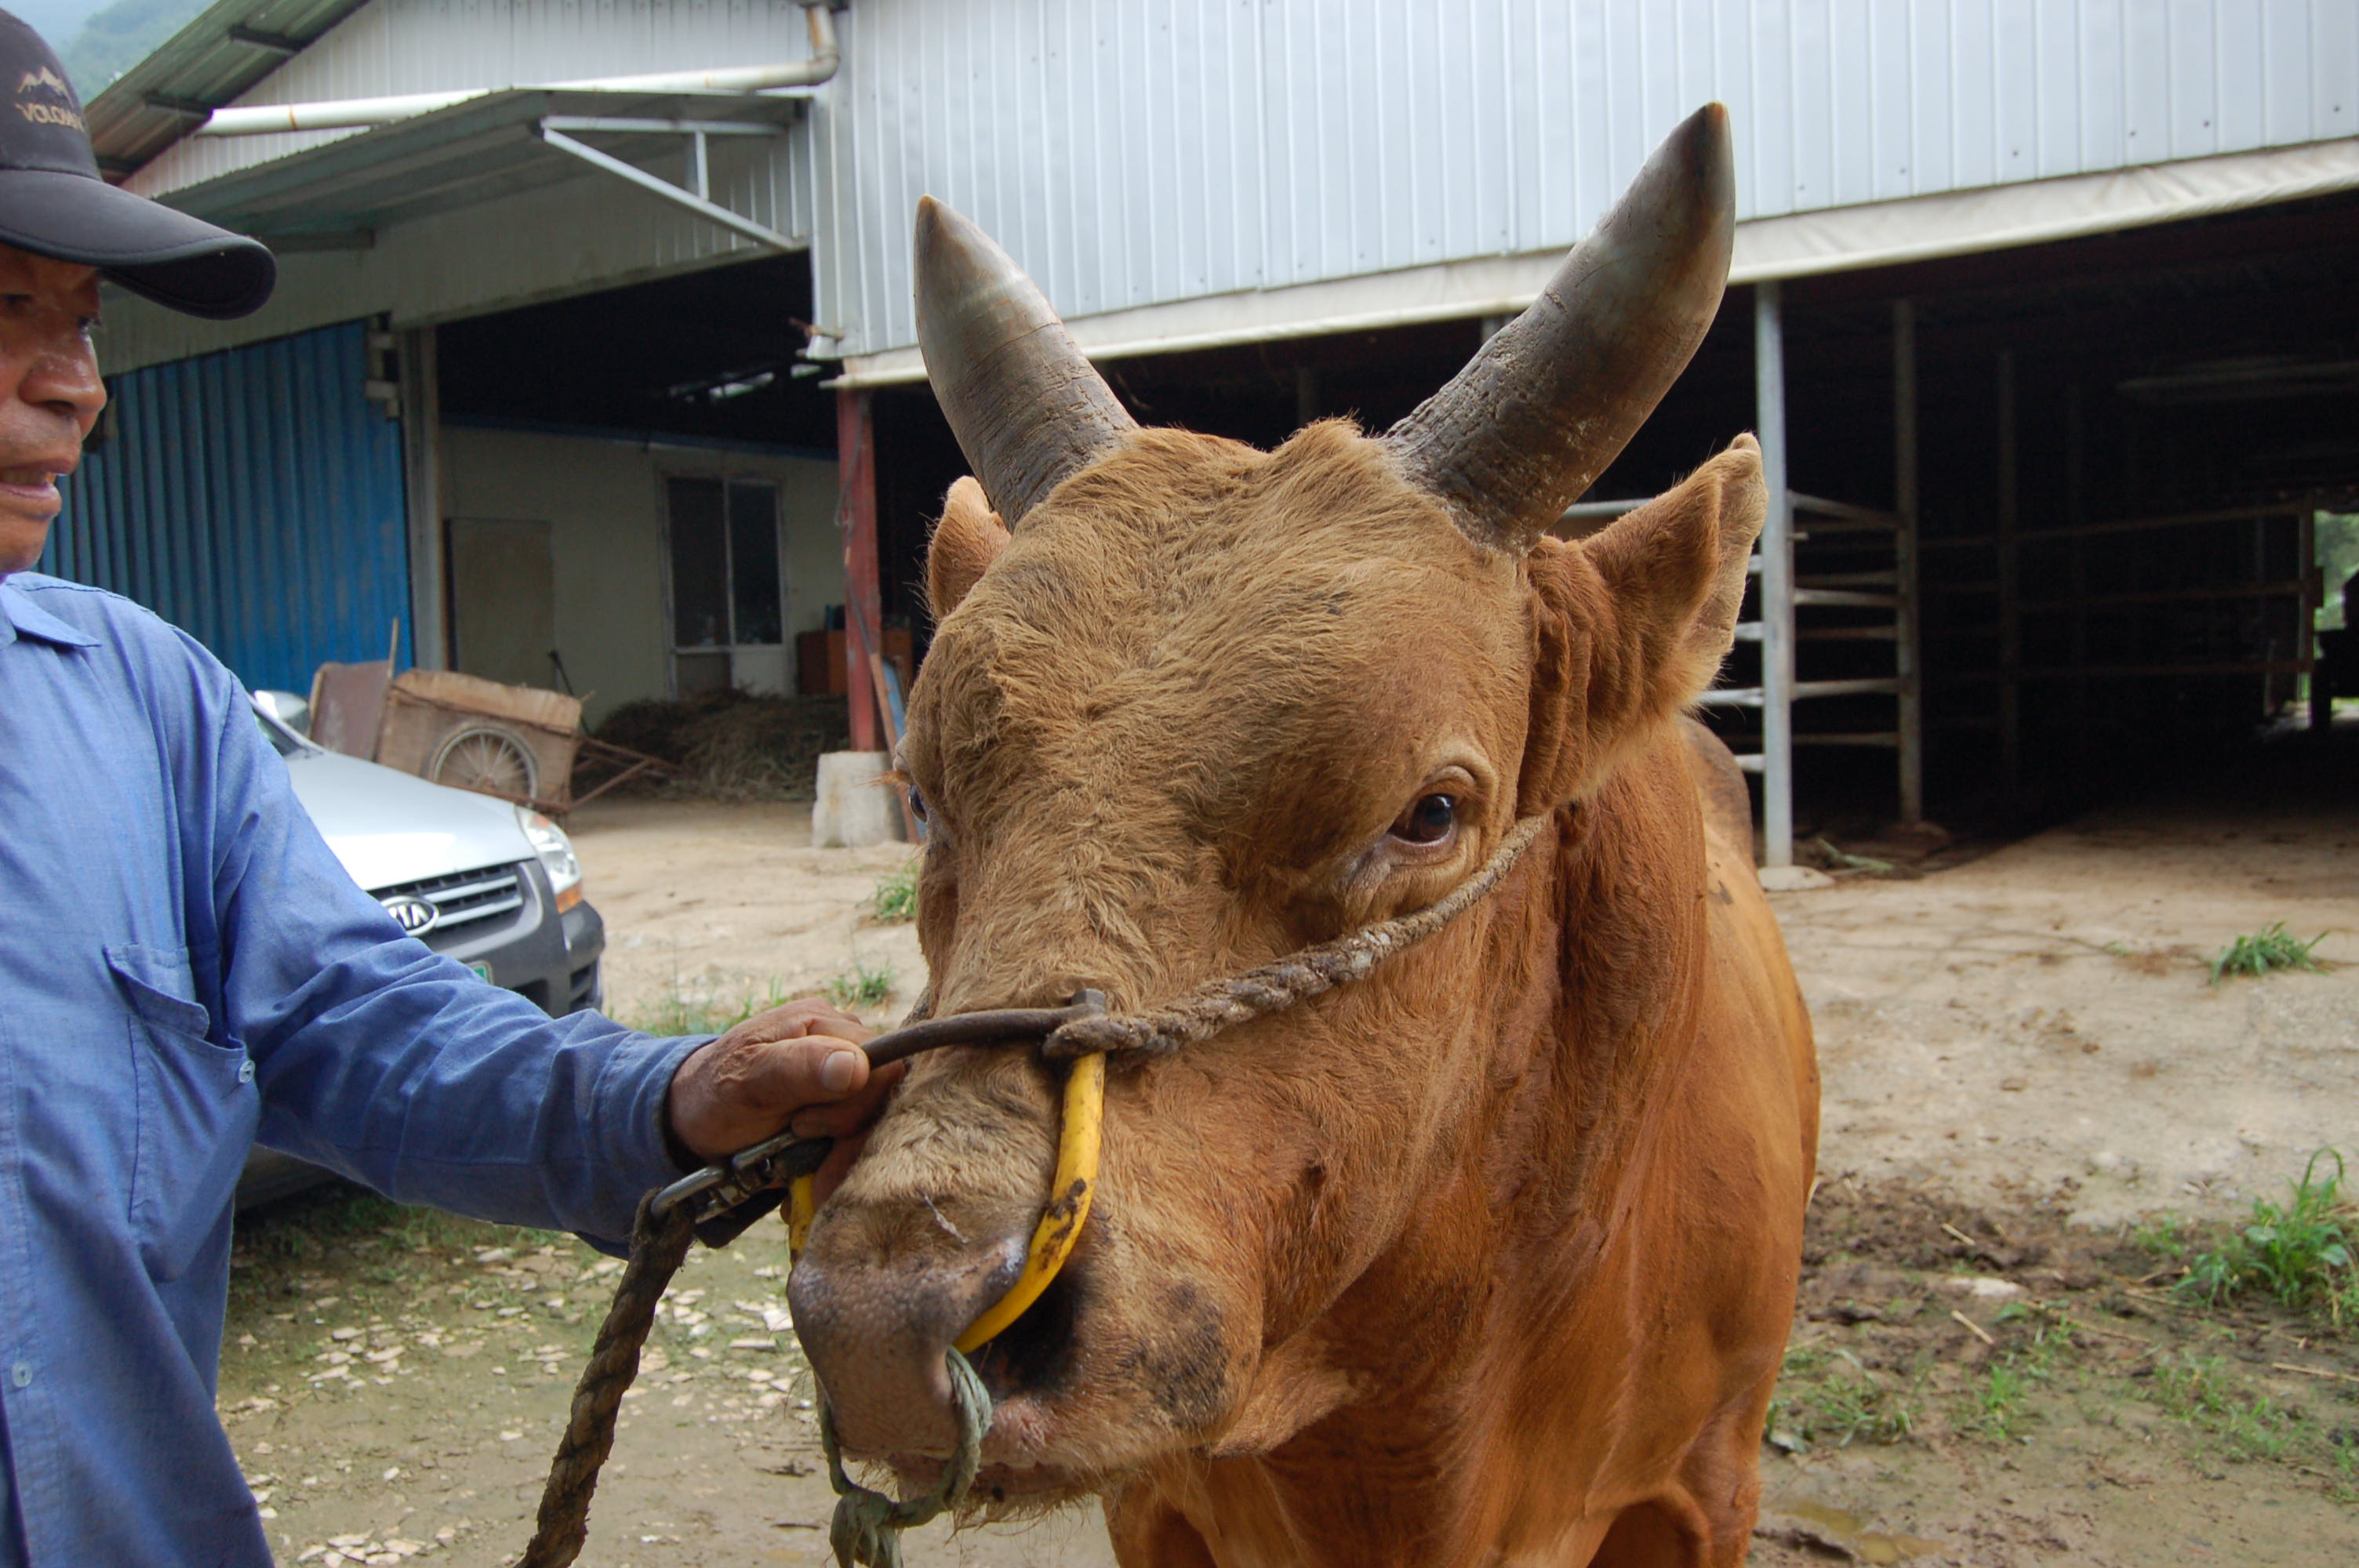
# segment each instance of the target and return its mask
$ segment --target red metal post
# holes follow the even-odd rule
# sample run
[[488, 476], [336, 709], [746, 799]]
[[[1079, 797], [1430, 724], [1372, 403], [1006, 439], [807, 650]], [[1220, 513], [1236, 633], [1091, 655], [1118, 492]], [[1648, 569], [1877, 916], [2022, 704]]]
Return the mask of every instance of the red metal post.
[[881, 637], [882, 620], [872, 409], [868, 392], [844, 388], [838, 393], [838, 429], [840, 481], [839, 521], [844, 538], [844, 585], [848, 650], [846, 675], [852, 750], [859, 752], [885, 751], [868, 655], [880, 650], [870, 640]]

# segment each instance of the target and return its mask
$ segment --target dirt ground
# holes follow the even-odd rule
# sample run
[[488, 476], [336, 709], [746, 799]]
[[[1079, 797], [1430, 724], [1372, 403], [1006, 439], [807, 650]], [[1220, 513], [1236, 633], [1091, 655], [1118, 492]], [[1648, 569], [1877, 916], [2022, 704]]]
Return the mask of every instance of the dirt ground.
[[[2197, 1310], [2167, 1288], [2178, 1270], [2153, 1217], [2180, 1215], [2200, 1238], [2283, 1187], [2315, 1147], [2359, 1148], [2359, 792], [2322, 791], [2290, 805], [2218, 794], [2103, 812], [1912, 879], [1858, 874], [1775, 900], [1818, 1024], [1825, 1085], [1823, 1155], [1788, 1379], [1772, 1422], [1755, 1563], [2359, 1563], [2359, 1342], [2272, 1309]], [[329, 1192], [251, 1218], [243, 1229], [221, 1401], [284, 1562], [502, 1563], [516, 1552], [613, 1270], [573, 1238], [501, 1230]], [[606, 1567], [824, 1562], [828, 1496], [806, 1405], [810, 1390], [782, 1315], [783, 1241], [766, 1226], [723, 1254], [699, 1254], [675, 1290], [649, 1372], [631, 1399], [583, 1562]], [[913, 933], [863, 914], [906, 849], [810, 850], [807, 807], [620, 804], [582, 812], [572, 825], [610, 938], [609, 1009], [624, 1018], [679, 1017], [890, 966], [892, 991], [870, 1016], [897, 1017], [923, 981]], [[913, 1535], [909, 1562], [1099, 1567], [1112, 1561], [1093, 1514], [1018, 1530]], [[2207, 958], [2234, 935], [2281, 920], [2347, 967], [2207, 984]]]

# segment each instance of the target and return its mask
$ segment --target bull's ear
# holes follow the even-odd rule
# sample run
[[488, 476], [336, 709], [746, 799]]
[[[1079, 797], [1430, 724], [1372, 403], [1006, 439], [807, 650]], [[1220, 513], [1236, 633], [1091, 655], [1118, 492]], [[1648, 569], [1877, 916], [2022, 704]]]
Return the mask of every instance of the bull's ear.
[[1578, 545], [1544, 540], [1527, 558], [1534, 593], [1537, 643], [1532, 720], [1520, 784], [1520, 812], [1529, 814], [1594, 789], [1629, 751], [1707, 688], [1733, 643], [1751, 551], [1767, 513], [1758, 448], [1751, 436], [1742, 436], [1683, 482]]
[[961, 477], [947, 492], [943, 513], [929, 538], [927, 566], [929, 605], [937, 622], [951, 614], [1010, 540], [1010, 533], [992, 510], [981, 485], [973, 477]]

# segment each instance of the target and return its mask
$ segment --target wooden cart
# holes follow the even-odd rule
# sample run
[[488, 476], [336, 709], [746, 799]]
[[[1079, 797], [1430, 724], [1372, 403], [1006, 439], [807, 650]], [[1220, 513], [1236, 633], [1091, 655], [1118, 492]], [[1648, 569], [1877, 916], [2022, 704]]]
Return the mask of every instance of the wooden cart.
[[504, 684], [448, 670], [410, 669], [394, 677], [387, 687], [376, 737], [376, 762], [438, 783], [498, 796], [555, 816], [571, 808], [571, 769], [582, 741], [580, 699], [558, 692]]

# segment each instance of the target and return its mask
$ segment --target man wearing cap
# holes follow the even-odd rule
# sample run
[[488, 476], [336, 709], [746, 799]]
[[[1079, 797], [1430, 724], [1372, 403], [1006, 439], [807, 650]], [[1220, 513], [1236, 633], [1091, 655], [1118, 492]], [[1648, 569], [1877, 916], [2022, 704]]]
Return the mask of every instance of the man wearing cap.
[[269, 1563], [258, 1513], [213, 1411], [235, 1182], [256, 1138], [408, 1201], [581, 1233], [611, 1247], [628, 1236], [637, 1198], [688, 1167], [793, 1126], [804, 1134], [850, 1134], [873, 1112], [890, 1075], [869, 1076], [856, 1022], [818, 1003], [792, 1003], [711, 1040], [650, 1038], [584, 1012], [556, 1021], [404, 935], [341, 868], [299, 805], [235, 679], [192, 639], [118, 597], [32, 573], [83, 441], [106, 400], [91, 344], [103, 277], [175, 309], [224, 319], [256, 310], [271, 292], [275, 265], [265, 247], [103, 183], [64, 72], [37, 33], [0, 13], [0, 1566]]

